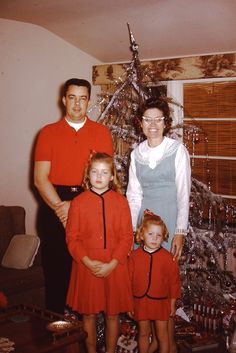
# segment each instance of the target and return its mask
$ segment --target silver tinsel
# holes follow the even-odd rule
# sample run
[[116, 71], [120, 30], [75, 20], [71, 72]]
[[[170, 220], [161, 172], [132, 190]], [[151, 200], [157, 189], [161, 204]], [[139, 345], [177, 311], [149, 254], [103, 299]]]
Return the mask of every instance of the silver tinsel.
[[[170, 137], [180, 139], [180, 131], [184, 135], [186, 147], [190, 149], [194, 156], [196, 143], [203, 143], [205, 147], [205, 168], [208, 182], [204, 183], [192, 177], [191, 196], [190, 200], [189, 233], [186, 237], [183, 255], [180, 262], [180, 266], [183, 291], [182, 304], [190, 314], [193, 303], [197, 299], [206, 302], [214, 302], [214, 305], [222, 310], [222, 315], [233, 307], [231, 293], [236, 292], [236, 280], [229, 266], [229, 256], [236, 257], [236, 236], [235, 232], [236, 216], [236, 208], [232, 205], [228, 204], [220, 197], [212, 192], [209, 178], [211, 171], [209, 166], [208, 151], [208, 137], [192, 118], [192, 124], [185, 125], [179, 124], [172, 128]], [[127, 182], [130, 152], [134, 146], [141, 142], [144, 138], [140, 131], [139, 123], [136, 118], [138, 106], [152, 93], [145, 81], [146, 77], [153, 77], [148, 67], [141, 67], [138, 56], [138, 48], [133, 35], [129, 28], [131, 47], [133, 57], [131, 62], [126, 67], [126, 76], [113, 83], [117, 89], [112, 96], [105, 95], [100, 97], [100, 101], [103, 106], [103, 112], [97, 120], [109, 127], [115, 141], [119, 139], [123, 140], [128, 147], [123, 155], [116, 151], [115, 160], [125, 194]], [[103, 339], [102, 322], [98, 322], [98, 341]], [[180, 105], [166, 96], [168, 102]], [[192, 168], [194, 168], [194, 158], [192, 158]]]

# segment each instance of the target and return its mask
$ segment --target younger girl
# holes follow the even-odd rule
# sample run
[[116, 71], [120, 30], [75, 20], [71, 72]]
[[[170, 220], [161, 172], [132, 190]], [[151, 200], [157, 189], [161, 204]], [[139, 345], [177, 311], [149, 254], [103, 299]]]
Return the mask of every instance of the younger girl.
[[72, 270], [67, 299], [67, 303], [73, 310], [83, 314], [84, 329], [88, 334], [86, 344], [88, 353], [96, 353], [96, 314], [104, 311], [106, 320], [106, 328], [105, 332], [106, 342], [106, 352], [111, 353], [115, 352], [119, 331], [119, 313], [132, 310], [132, 298], [127, 261], [127, 257], [132, 245], [132, 237], [133, 233], [129, 207], [125, 197], [121, 195], [117, 175], [112, 157], [104, 153], [94, 153], [91, 158], [85, 171], [83, 185], [86, 190], [72, 201], [66, 228], [66, 239], [69, 251], [73, 258]]
[[153, 321], [155, 332], [159, 342], [159, 353], [169, 353], [170, 347], [168, 331], [168, 319], [175, 314], [175, 306], [176, 298], [180, 297], [180, 281], [177, 261], [173, 261], [173, 256], [161, 246], [163, 241], [166, 241], [168, 237], [168, 231], [162, 219], [148, 210], [145, 210], [142, 222], [137, 232], [136, 237], [137, 242], [143, 245], [131, 253], [129, 265], [134, 301], [134, 319], [138, 321], [139, 329], [139, 336], [138, 340], [140, 353], [145, 353], [153, 351], [152, 342], [150, 342], [151, 332], [151, 321]]

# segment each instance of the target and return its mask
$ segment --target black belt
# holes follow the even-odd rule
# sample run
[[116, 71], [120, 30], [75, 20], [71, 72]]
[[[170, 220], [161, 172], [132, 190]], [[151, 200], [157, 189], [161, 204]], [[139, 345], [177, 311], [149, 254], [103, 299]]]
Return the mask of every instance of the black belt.
[[82, 186], [78, 185], [70, 186], [58, 185], [54, 185], [54, 186], [57, 191], [66, 192], [75, 193], [82, 192], [84, 189], [83, 190]]

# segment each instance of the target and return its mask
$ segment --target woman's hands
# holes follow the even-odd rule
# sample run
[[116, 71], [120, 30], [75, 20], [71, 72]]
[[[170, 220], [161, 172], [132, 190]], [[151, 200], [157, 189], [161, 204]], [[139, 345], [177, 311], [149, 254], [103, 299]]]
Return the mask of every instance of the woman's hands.
[[172, 240], [171, 249], [171, 253], [174, 255], [173, 260], [175, 261], [180, 259], [182, 252], [184, 244], [184, 238], [185, 238], [183, 234], [175, 234]]

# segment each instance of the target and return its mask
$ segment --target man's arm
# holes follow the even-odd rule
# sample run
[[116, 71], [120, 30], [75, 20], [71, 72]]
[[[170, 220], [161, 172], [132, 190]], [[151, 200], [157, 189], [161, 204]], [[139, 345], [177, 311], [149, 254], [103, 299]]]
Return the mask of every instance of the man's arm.
[[36, 161], [34, 169], [34, 184], [38, 190], [41, 196], [47, 205], [54, 210], [56, 214], [60, 220], [63, 224], [65, 226], [67, 220], [69, 207], [70, 207], [70, 201], [62, 201], [56, 191], [52, 183], [50, 182], [49, 177], [51, 166], [51, 161]]
[[55, 209], [56, 205], [61, 202], [61, 200], [56, 191], [49, 179], [49, 175], [51, 167], [51, 162], [49, 161], [37, 161], [35, 162], [34, 171], [34, 184], [38, 190], [41, 196], [46, 203], [50, 208]]

